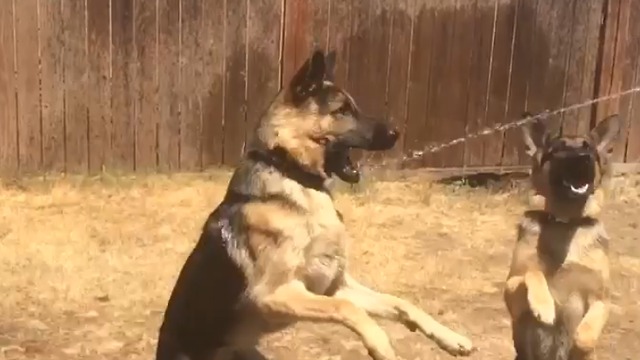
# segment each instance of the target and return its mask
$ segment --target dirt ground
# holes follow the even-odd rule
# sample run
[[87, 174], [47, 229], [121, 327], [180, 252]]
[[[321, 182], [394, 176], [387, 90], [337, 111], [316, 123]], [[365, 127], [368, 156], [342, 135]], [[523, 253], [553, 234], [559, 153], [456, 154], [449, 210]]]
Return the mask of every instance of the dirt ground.
[[[36, 180], [0, 186], [0, 359], [151, 359], [164, 306], [180, 268], [195, 242], [204, 219], [222, 198], [228, 174], [210, 173], [197, 175], [154, 176], [135, 179], [103, 176], [99, 179]], [[471, 337], [478, 349], [470, 359], [513, 360], [506, 311], [501, 299], [501, 285], [505, 277], [515, 234], [515, 224], [525, 205], [523, 192], [500, 192], [468, 188], [459, 184], [441, 185], [419, 179], [397, 182], [373, 182], [356, 189], [341, 189], [337, 195], [337, 206], [343, 213], [353, 238], [350, 255], [352, 272], [365, 284], [410, 299], [445, 324]], [[602, 216], [612, 238], [614, 309], [600, 348], [600, 360], [636, 359], [640, 351], [640, 247], [638, 243], [640, 184], [637, 178], [621, 179]], [[301, 324], [266, 339], [261, 346], [265, 353], [275, 359], [367, 359], [363, 346], [352, 333], [338, 326]], [[424, 337], [397, 324], [382, 322], [402, 359], [447, 359], [451, 358]]]

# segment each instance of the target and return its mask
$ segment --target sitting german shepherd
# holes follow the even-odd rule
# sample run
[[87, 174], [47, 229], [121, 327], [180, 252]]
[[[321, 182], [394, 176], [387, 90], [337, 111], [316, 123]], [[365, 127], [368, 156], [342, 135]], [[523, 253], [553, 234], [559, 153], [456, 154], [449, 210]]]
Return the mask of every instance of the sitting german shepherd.
[[409, 302], [391, 295], [379, 293], [360, 284], [348, 274], [346, 247], [349, 237], [327, 187], [327, 180], [334, 174], [345, 182], [359, 182], [359, 171], [349, 158], [349, 150], [354, 148], [372, 151], [387, 151], [395, 145], [399, 133], [384, 122], [364, 116], [350, 95], [331, 81], [336, 53], [326, 55], [317, 50], [277, 96], [259, 122], [253, 141], [249, 143], [242, 162], [234, 172], [224, 199], [206, 221], [197, 245], [185, 263], [169, 300], [159, 335], [156, 360], [196, 360], [229, 358], [242, 355], [244, 350], [254, 351], [260, 335], [281, 329], [297, 321], [341, 323], [359, 335], [372, 358], [379, 360], [397, 359], [387, 335], [369, 315], [400, 321], [413, 330], [418, 329], [451, 354], [466, 355], [472, 351], [471, 341], [446, 327]]
[[608, 237], [602, 224], [597, 218], [603, 198], [603, 186], [611, 175], [609, 152], [621, 128], [618, 116], [614, 115], [601, 121], [587, 137], [552, 136], [543, 122], [547, 119], [539, 120], [524, 128], [524, 141], [533, 160], [531, 177], [533, 188], [544, 200], [544, 209], [526, 211], [518, 229], [518, 236], [503, 297], [511, 317], [513, 339], [517, 360], [572, 360], [593, 359], [594, 349], [608, 317], [609, 305], [609, 286]]

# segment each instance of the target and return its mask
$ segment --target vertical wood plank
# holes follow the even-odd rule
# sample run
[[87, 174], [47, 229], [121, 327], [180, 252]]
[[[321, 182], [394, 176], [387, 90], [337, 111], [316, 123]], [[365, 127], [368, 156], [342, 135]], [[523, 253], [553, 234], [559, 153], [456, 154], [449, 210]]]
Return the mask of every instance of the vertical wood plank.
[[[297, 70], [309, 57], [314, 49], [329, 49], [329, 19], [331, 19], [331, 14], [332, 0], [286, 0], [283, 58], [283, 83], [288, 83]], [[343, 6], [348, 4], [334, 4], [338, 6]]]
[[157, 60], [156, 5], [156, 1], [134, 0], [135, 27], [136, 71], [135, 120], [135, 170], [144, 172], [156, 169], [157, 161], [157, 120], [158, 116], [157, 99]]
[[[599, 77], [596, 84], [596, 94], [598, 98], [613, 93], [614, 80], [613, 76], [616, 59], [617, 41], [618, 43], [620, 20], [620, 4], [622, 0], [606, 0], [607, 7], [604, 18], [604, 34], [601, 49], [601, 59], [599, 69]], [[613, 99], [601, 102], [596, 104], [595, 119], [601, 119], [610, 114], [617, 112], [618, 99]]]
[[[493, 53], [492, 51], [491, 62], [490, 77], [488, 89], [488, 101], [484, 126], [491, 127], [499, 123], [504, 122], [507, 108], [509, 81], [509, 72], [511, 64], [512, 54], [512, 43], [514, 31], [515, 13], [515, 3], [496, 3], [497, 9], [495, 23]], [[498, 166], [502, 159], [503, 137], [502, 133], [495, 133], [485, 137], [483, 144], [483, 165], [488, 166]]]
[[[586, 54], [583, 75], [581, 93], [582, 102], [597, 96], [600, 71], [598, 61], [602, 55], [602, 49], [601, 45], [602, 39], [602, 33], [606, 9], [608, 0], [595, 0], [590, 3], [588, 14], [588, 26], [589, 34], [586, 40], [585, 49]], [[597, 109], [597, 105], [578, 110], [578, 118], [577, 127], [574, 133], [581, 134], [586, 134], [590, 129], [593, 114], [595, 109]]]
[[[432, 56], [432, 47], [435, 40], [434, 28], [435, 16], [435, 9], [432, 0], [416, 0], [416, 12], [414, 23], [411, 62], [411, 71], [409, 76], [408, 93], [407, 118], [406, 124], [404, 148], [405, 148], [405, 154], [415, 150], [419, 151], [424, 148], [425, 119], [425, 115], [429, 106], [428, 102]], [[411, 167], [414, 163], [406, 164]]]
[[[323, 49], [327, 50], [328, 48], [330, 10], [332, 0], [311, 0], [306, 5], [311, 7], [310, 18], [311, 27], [307, 35], [308, 51], [315, 49]], [[307, 56], [311, 55], [307, 51]], [[303, 55], [306, 53], [300, 53]]]
[[[611, 71], [611, 78], [609, 94], [614, 94], [628, 89], [632, 86], [633, 80], [634, 62], [632, 46], [636, 35], [631, 33], [633, 19], [631, 16], [631, 1], [620, 1], [617, 28], [617, 32]], [[619, 97], [613, 99], [607, 104], [601, 104], [609, 110], [609, 113], [603, 113], [601, 117], [595, 119], [595, 123], [601, 121], [608, 115], [615, 113], [620, 114], [625, 122], [625, 130], [628, 124], [628, 116], [631, 97], [627, 96]], [[627, 131], [622, 131], [613, 149], [612, 156], [612, 161], [616, 162], [620, 162], [624, 161], [627, 138]]]
[[[450, 59], [447, 66], [446, 73], [448, 78], [442, 100], [444, 115], [437, 124], [440, 130], [442, 142], [464, 137], [467, 123], [468, 101], [469, 90], [468, 86], [471, 69], [472, 47], [475, 42], [474, 29], [474, 19], [475, 7], [472, 1], [457, 0], [453, 17], [453, 32], [450, 44]], [[449, 148], [442, 153], [441, 166], [446, 167], [460, 167], [464, 165], [464, 143]]]
[[226, 63], [225, 70], [224, 143], [223, 164], [231, 166], [236, 165], [240, 159], [243, 149], [246, 127], [246, 85], [247, 23], [247, 1], [226, 0], [226, 21], [225, 42]]
[[39, 1], [40, 23], [41, 81], [41, 100], [43, 155], [43, 166], [41, 170], [48, 171], [63, 172], [65, 168], [64, 120], [64, 91], [59, 90], [64, 81], [64, 34], [63, 30], [64, 22], [62, 10], [63, 6], [63, 0], [55, 2], [45, 1]]
[[[364, 113], [371, 113], [372, 99], [367, 97], [370, 90], [367, 86], [368, 81], [371, 77], [372, 60], [368, 52], [372, 39], [372, 33], [369, 27], [369, 15], [372, 5], [372, 1], [366, 0], [351, 0], [351, 28], [349, 40], [349, 69], [347, 81], [345, 86]], [[360, 161], [364, 153], [359, 150], [354, 150], [351, 155], [353, 161]]]
[[[625, 158], [625, 162], [630, 163], [640, 163], [640, 94], [636, 92], [630, 96], [630, 110], [627, 119], [628, 128], [627, 133], [627, 142]], [[630, 38], [633, 43], [631, 55], [634, 63], [634, 80], [630, 87], [636, 87], [640, 86], [640, 40], [638, 36], [634, 36]], [[630, 9], [630, 17], [635, 20], [631, 22], [631, 28], [630, 32], [637, 35], [640, 31], [640, 4], [634, 1]]]
[[89, 104], [89, 173], [97, 173], [112, 165], [112, 147], [111, 140], [112, 136], [111, 115], [110, 58], [110, 16], [109, 1], [87, 1], [88, 49], [89, 82], [91, 85], [88, 89], [87, 97]]
[[[352, 3], [348, 1], [330, 0], [329, 7], [328, 38], [327, 45], [328, 49], [336, 51], [336, 55], [335, 83], [343, 87], [348, 86], [347, 82], [349, 70], [349, 39], [351, 32], [351, 11]], [[289, 15], [287, 11], [287, 19], [289, 19]], [[288, 44], [285, 41], [285, 46]]]
[[260, 117], [264, 112], [279, 90], [279, 59], [281, 26], [279, 26], [282, 13], [282, 2], [278, 0], [270, 0], [266, 1], [249, 1], [248, 40], [249, 45], [248, 49], [247, 98], [247, 131], [249, 135], [255, 128]]
[[413, 22], [415, 11], [415, 1], [411, 0], [401, 0], [390, 10], [392, 19], [391, 27], [388, 66], [386, 100], [388, 104], [388, 116], [390, 120], [401, 132], [401, 136], [396, 146], [391, 151], [389, 156], [395, 158], [402, 156], [406, 134], [407, 104], [407, 84], [409, 80], [410, 72], [411, 46]]
[[41, 170], [42, 162], [42, 132], [40, 110], [39, 64], [37, 0], [21, 0], [15, 1], [17, 81], [17, 112], [19, 124], [19, 163], [20, 172], [24, 174], [32, 174]]
[[85, 173], [88, 169], [88, 123], [87, 90], [88, 86], [87, 61], [87, 47], [86, 9], [84, 1], [65, 1], [63, 5], [65, 53], [64, 63], [65, 91], [65, 113], [66, 131], [65, 135], [66, 149], [66, 171], [73, 173]]
[[111, 139], [113, 155], [113, 166], [119, 170], [128, 172], [134, 170], [134, 113], [134, 68], [135, 64], [134, 39], [134, 17], [133, 0], [112, 0], [112, 105], [111, 109], [113, 130]]
[[370, 6], [369, 0], [353, 0], [351, 11], [351, 30], [349, 40], [349, 72], [346, 85], [345, 86], [364, 111], [370, 106], [369, 101], [366, 97], [367, 90], [365, 85], [367, 80], [371, 73], [368, 72], [371, 62], [367, 55], [367, 49], [371, 34], [368, 27], [368, 21]]
[[182, 59], [180, 68], [181, 84], [180, 104], [181, 110], [180, 143], [180, 165], [182, 170], [196, 170], [202, 168], [201, 150], [202, 105], [200, 96], [203, 91], [201, 44], [203, 20], [201, 16], [202, 12], [202, 2], [198, 0], [182, 0], [181, 54]]
[[222, 164], [223, 140], [223, 125], [224, 79], [223, 74], [225, 55], [224, 41], [225, 31], [225, 13], [219, 10], [224, 8], [224, 0], [202, 0], [203, 6], [203, 42], [204, 46], [203, 63], [203, 75], [205, 90], [202, 96], [203, 116], [201, 140], [202, 144], [202, 161], [203, 167]]
[[286, 0], [285, 3], [286, 8], [285, 13], [285, 24], [283, 54], [282, 77], [283, 84], [288, 84], [298, 68], [304, 63], [306, 55], [310, 52], [309, 47], [308, 36], [310, 29], [309, 19], [311, 16], [311, 8], [312, 4], [309, 4], [309, 0]]
[[[472, 48], [471, 73], [469, 77], [469, 90], [467, 122], [467, 133], [472, 134], [481, 130], [485, 123], [485, 113], [488, 98], [487, 91], [490, 73], [491, 69], [490, 65], [495, 17], [497, 13], [493, 2], [488, 3], [483, 0], [476, 0], [476, 5], [474, 29], [475, 39]], [[465, 144], [465, 166], [481, 166], [483, 163], [483, 152], [484, 138], [469, 139]]]
[[18, 126], [16, 112], [16, 86], [14, 68], [14, 11], [13, 2], [7, 2], [5, 5], [0, 7], [0, 47], [2, 50], [0, 53], [0, 176], [16, 176], [18, 169]]
[[[158, 85], [157, 104], [158, 108], [157, 129], [157, 149], [158, 171], [175, 171], [180, 168], [181, 118], [186, 117], [192, 118], [191, 113], [180, 112], [180, 105], [184, 110], [187, 104], [181, 102], [194, 94], [189, 94], [189, 88], [183, 87], [180, 76], [181, 68], [180, 62], [181, 46], [181, 36], [184, 31], [181, 27], [181, 7], [180, 0], [158, 0], [158, 40], [157, 79]], [[196, 1], [192, 0], [183, 2], [185, 10]], [[185, 141], [184, 146], [188, 147], [192, 145]], [[191, 63], [186, 66], [193, 66]]]
[[[455, 2], [439, 1], [436, 3], [433, 30], [433, 41], [430, 51], [432, 55], [427, 103], [428, 107], [424, 117], [424, 126], [420, 141], [424, 145], [448, 141], [445, 126], [450, 123], [452, 119], [447, 119], [446, 107], [447, 93], [452, 85], [447, 78], [449, 65], [453, 60], [451, 51], [453, 42], [454, 30], [454, 21], [456, 9]], [[442, 152], [424, 154], [423, 165], [429, 167], [443, 167], [444, 152], [452, 151], [450, 147]]]
[[[565, 92], [566, 75], [569, 56], [572, 23], [573, 23], [573, 2], [558, 2], [551, 0], [538, 0], [536, 15], [537, 23], [540, 34], [537, 34], [533, 48], [534, 60], [531, 72], [531, 77], [527, 101], [529, 112], [537, 113], [547, 109], [552, 110], [562, 108]], [[559, 131], [563, 115], [559, 115], [553, 127]]]
[[[388, 109], [386, 98], [388, 84], [389, 58], [389, 51], [392, 21], [392, 14], [388, 8], [387, 0], [373, 0], [367, 2], [366, 10], [368, 14], [364, 29], [360, 30], [365, 33], [364, 40], [364, 63], [363, 70], [369, 75], [362, 77], [360, 88], [361, 92], [357, 100], [364, 112], [381, 119], [386, 116]], [[386, 152], [365, 153], [369, 162], [378, 162], [384, 157], [390, 154]], [[371, 74], [380, 74], [372, 77]]]
[[[520, 118], [526, 109], [527, 93], [530, 77], [535, 75], [530, 74], [535, 56], [532, 52], [533, 43], [536, 36], [544, 36], [538, 33], [535, 15], [538, 1], [517, 0], [516, 7], [515, 30], [513, 42], [513, 48], [507, 109], [505, 121], [510, 122], [515, 121]], [[526, 165], [530, 164], [522, 146], [522, 136], [521, 128], [507, 130], [504, 134], [504, 145], [501, 166], [511, 166], [521, 164]]]
[[[366, 105], [365, 111], [377, 117], [382, 117], [387, 111], [386, 95], [387, 91], [387, 77], [390, 55], [389, 50], [392, 22], [392, 14], [387, 0], [370, 0], [368, 4], [367, 40], [365, 49], [368, 62], [365, 62], [369, 76], [363, 78], [363, 93], [361, 102], [365, 101], [364, 105]], [[370, 76], [373, 74], [377, 74], [377, 76]], [[399, 6], [395, 4], [392, 6]]]

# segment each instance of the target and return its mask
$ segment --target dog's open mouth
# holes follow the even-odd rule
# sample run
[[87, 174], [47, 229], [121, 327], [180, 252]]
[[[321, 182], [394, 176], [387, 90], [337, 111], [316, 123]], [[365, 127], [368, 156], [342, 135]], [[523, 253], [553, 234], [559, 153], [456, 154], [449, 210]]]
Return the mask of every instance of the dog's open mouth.
[[566, 187], [573, 193], [577, 195], [582, 195], [586, 194], [590, 187], [590, 184], [586, 183], [582, 185], [575, 185], [564, 181], [563, 184]]
[[334, 174], [343, 181], [350, 183], [358, 183], [360, 180], [360, 176], [359, 163], [353, 163], [350, 157], [349, 149], [345, 147], [334, 147], [330, 149], [327, 149], [325, 163], [325, 172], [329, 175]]
[[593, 161], [587, 156], [575, 156], [564, 159], [558, 164], [562, 175], [560, 184], [564, 193], [570, 197], [574, 197], [578, 198], [590, 195], [593, 191], [595, 176], [595, 171]]

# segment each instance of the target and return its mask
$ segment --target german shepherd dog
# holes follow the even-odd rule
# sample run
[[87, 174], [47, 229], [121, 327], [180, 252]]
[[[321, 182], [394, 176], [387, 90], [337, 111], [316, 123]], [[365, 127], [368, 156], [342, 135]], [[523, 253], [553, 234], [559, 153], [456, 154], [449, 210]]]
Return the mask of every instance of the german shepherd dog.
[[610, 300], [609, 287], [608, 235], [598, 218], [605, 184], [611, 175], [609, 152], [620, 131], [621, 125], [617, 114], [603, 120], [585, 137], [552, 135], [542, 118], [523, 129], [526, 150], [533, 160], [531, 176], [533, 188], [545, 200], [542, 210], [526, 210], [518, 228], [518, 235], [504, 292], [504, 299], [511, 318], [513, 340], [516, 353], [516, 360], [573, 360], [594, 359], [594, 349], [608, 318]]
[[232, 176], [224, 199], [206, 220], [199, 241], [183, 266], [169, 300], [160, 330], [156, 356], [157, 360], [196, 360], [233, 358], [254, 350], [261, 335], [281, 329], [298, 321], [326, 322], [342, 324], [359, 335], [372, 358], [379, 360], [397, 359], [386, 334], [370, 315], [399, 321], [412, 330], [419, 330], [451, 354], [466, 355], [472, 351], [472, 341], [439, 323], [410, 302], [391, 295], [379, 293], [360, 284], [348, 274], [346, 248], [349, 237], [327, 186], [327, 180], [334, 174], [345, 182], [359, 182], [360, 174], [349, 158], [349, 150], [353, 148], [371, 151], [384, 151], [393, 147], [400, 134], [385, 122], [363, 115], [351, 96], [331, 81], [336, 54], [316, 50], [277, 96], [261, 118], [241, 163]]

